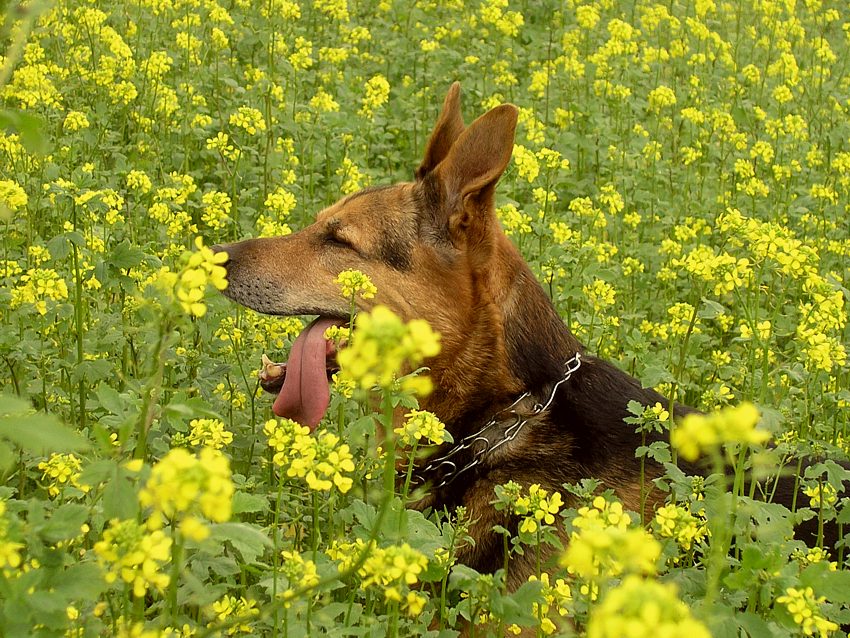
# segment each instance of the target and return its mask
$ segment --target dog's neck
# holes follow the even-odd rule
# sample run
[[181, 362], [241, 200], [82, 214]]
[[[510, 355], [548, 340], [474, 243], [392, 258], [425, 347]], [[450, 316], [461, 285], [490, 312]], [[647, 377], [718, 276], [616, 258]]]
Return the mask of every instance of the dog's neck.
[[541, 397], [563, 376], [564, 362], [583, 348], [569, 331], [555, 310], [550, 300], [513, 244], [500, 231], [494, 234], [494, 255], [487, 268], [473, 273], [472, 287], [474, 308], [463, 342], [444, 344], [444, 353], [430, 364], [435, 390], [425, 403], [426, 408], [436, 413], [446, 424], [455, 437], [463, 436], [488, 419], [496, 411], [510, 404], [524, 391]]

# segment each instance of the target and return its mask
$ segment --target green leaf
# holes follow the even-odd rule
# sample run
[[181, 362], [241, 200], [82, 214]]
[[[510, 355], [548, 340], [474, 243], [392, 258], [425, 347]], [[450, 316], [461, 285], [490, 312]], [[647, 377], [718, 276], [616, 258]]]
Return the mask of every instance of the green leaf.
[[736, 615], [737, 624], [745, 630], [749, 638], [774, 638], [775, 634], [764, 620], [758, 616], [750, 612], [746, 612]]
[[61, 506], [57, 509], [44, 525], [37, 530], [47, 541], [53, 543], [73, 538], [79, 535], [81, 526], [85, 523], [88, 518], [88, 509], [81, 505], [69, 503]]
[[124, 417], [125, 413], [126, 402], [121, 396], [118, 391], [102, 382], [95, 391], [101, 407], [113, 414]]
[[117, 463], [113, 460], [109, 459], [103, 459], [87, 464], [82, 470], [78, 479], [78, 483], [85, 485], [94, 486], [107, 481], [110, 477], [115, 476], [118, 471]]
[[675, 378], [667, 369], [659, 365], [650, 365], [645, 368], [641, 375], [641, 382], [647, 387], [655, 387], [664, 382], [674, 382]]
[[90, 562], [75, 564], [58, 573], [52, 586], [57, 593], [61, 593], [70, 600], [95, 600], [107, 587], [101, 568], [95, 563]]
[[0, 440], [0, 473], [7, 473], [12, 467], [16, 460], [14, 452], [11, 447]]
[[30, 153], [42, 155], [49, 151], [48, 141], [44, 133], [44, 122], [38, 117], [18, 110], [2, 109], [0, 113], [0, 128], [17, 133], [25, 149]]
[[121, 474], [116, 471], [114, 478], [106, 483], [103, 490], [103, 498], [104, 516], [108, 519], [115, 518], [126, 519], [135, 517], [139, 511], [138, 498], [135, 490], [129, 481], [119, 475]]
[[127, 269], [138, 266], [145, 260], [145, 253], [140, 248], [131, 245], [128, 240], [124, 240], [113, 248], [110, 254], [108, 262], [112, 267], [122, 269]]
[[817, 595], [824, 596], [831, 602], [838, 604], [850, 604], [850, 570], [831, 571], [825, 561], [810, 564], [800, 575], [800, 583], [804, 586], [811, 586]]
[[262, 496], [238, 491], [234, 493], [232, 501], [232, 510], [233, 514], [260, 512], [264, 512], [268, 510], [268, 499]]
[[271, 547], [271, 542], [267, 535], [263, 533], [257, 528], [249, 524], [229, 522], [216, 524], [211, 526], [211, 538], [220, 542], [227, 541], [239, 552], [245, 562], [250, 563], [256, 562], [257, 558], [261, 555], [266, 547]]
[[43, 413], [31, 413], [31, 407], [28, 402], [9, 395], [1, 395], [0, 400], [0, 438], [4, 438], [25, 450], [37, 454], [46, 454], [50, 452], [67, 452], [85, 449], [89, 446], [88, 442], [75, 432], [62, 425], [56, 417]]
[[713, 319], [726, 313], [726, 308], [718, 302], [704, 298], [702, 300], [703, 304], [698, 312], [698, 317], [705, 319]]

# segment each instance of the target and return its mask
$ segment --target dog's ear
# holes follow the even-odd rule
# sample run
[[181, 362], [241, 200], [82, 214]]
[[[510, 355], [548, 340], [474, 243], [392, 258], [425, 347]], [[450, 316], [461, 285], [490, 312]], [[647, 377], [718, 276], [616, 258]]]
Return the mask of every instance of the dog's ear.
[[465, 129], [460, 106], [460, 82], [453, 82], [445, 98], [441, 114], [429, 139], [422, 162], [415, 173], [416, 180], [420, 180], [434, 169], [447, 155], [452, 146]]
[[435, 170], [435, 175], [442, 181], [449, 205], [458, 213], [469, 208], [479, 208], [491, 203], [495, 186], [511, 159], [519, 109], [509, 103], [494, 108], [477, 119], [464, 131], [450, 149], [448, 154]]

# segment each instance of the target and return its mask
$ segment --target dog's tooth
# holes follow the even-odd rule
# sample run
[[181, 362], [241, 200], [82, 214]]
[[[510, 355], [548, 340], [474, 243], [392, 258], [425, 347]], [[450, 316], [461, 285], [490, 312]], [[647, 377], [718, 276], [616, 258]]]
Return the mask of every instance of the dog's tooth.
[[261, 360], [262, 364], [262, 367], [259, 373], [260, 378], [264, 380], [273, 379], [279, 377], [283, 373], [284, 365], [271, 361], [266, 354], [262, 354]]

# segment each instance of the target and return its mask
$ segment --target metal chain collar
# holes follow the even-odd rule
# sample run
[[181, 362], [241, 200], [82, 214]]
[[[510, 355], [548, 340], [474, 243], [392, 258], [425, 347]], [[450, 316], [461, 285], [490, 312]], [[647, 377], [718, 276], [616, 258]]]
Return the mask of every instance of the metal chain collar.
[[[550, 407], [560, 386], [569, 380], [574, 373], [581, 367], [581, 356], [578, 352], [564, 363], [564, 376], [553, 387], [546, 401], [535, 403], [529, 411], [520, 413], [516, 408], [524, 400], [531, 396], [530, 392], [523, 393], [510, 405], [496, 413], [476, 432], [463, 438], [446, 454], [430, 461], [423, 469], [415, 471], [410, 485], [419, 485], [425, 482], [422, 474], [436, 473], [438, 477], [442, 476], [441, 482], [434, 487], [438, 489], [448, 486], [462, 474], [480, 464], [485, 455], [494, 451], [512, 441], [517, 437], [529, 421]], [[505, 423], [505, 415], [512, 419], [505, 428], [501, 439], [491, 441], [488, 435], [497, 425]], [[460, 468], [453, 458], [467, 450], [472, 450], [471, 459]]]

